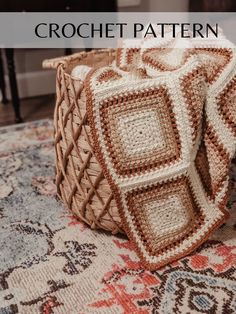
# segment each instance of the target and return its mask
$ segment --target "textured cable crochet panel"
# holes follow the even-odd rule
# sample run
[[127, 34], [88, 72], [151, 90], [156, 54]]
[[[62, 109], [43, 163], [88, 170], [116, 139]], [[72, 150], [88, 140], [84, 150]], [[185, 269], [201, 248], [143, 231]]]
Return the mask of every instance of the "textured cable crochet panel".
[[136, 246], [137, 252], [146, 266], [151, 269], [158, 268], [191, 252], [209, 237], [211, 232], [223, 223], [228, 216], [225, 207], [227, 201], [228, 183], [228, 172], [231, 159], [235, 153], [236, 141], [236, 55], [233, 49], [217, 48], [165, 49], [150, 48], [146, 49], [118, 49], [116, 64], [91, 71], [85, 81], [89, 122], [91, 127], [95, 152], [115, 196], [125, 230]]

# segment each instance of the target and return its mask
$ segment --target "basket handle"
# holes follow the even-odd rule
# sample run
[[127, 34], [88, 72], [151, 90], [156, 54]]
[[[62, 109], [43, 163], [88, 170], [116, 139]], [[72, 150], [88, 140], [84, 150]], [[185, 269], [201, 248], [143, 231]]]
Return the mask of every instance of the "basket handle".
[[65, 65], [69, 62], [72, 61], [80, 56], [81, 56], [81, 52], [67, 56], [63, 56], [55, 58], [49, 59], [45, 59], [42, 64], [42, 67], [46, 69], [57, 69], [57, 67], [61, 64]]
[[69, 63], [75, 60], [80, 60], [89, 55], [95, 55], [97, 54], [106, 52], [109, 56], [110, 55], [116, 50], [112, 49], [99, 49], [97, 50], [93, 50], [89, 52], [85, 52], [85, 51], [75, 53], [71, 55], [65, 56], [49, 59], [44, 60], [42, 64], [42, 67], [46, 69], [57, 69], [58, 66], [62, 64], [62, 65], [66, 66]]

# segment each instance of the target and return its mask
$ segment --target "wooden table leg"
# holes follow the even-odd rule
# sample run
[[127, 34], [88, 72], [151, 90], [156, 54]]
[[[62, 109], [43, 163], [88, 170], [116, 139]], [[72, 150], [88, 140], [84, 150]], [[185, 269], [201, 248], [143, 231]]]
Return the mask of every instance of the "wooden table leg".
[[7, 104], [8, 102], [8, 100], [6, 96], [6, 89], [4, 75], [4, 70], [2, 56], [1, 49], [0, 52], [0, 88], [2, 96], [2, 100], [0, 101], [4, 104]]
[[11, 94], [12, 98], [12, 102], [15, 114], [15, 122], [18, 123], [22, 122], [23, 121], [21, 117], [20, 110], [20, 103], [18, 94], [18, 90], [16, 76], [15, 70], [14, 55], [14, 49], [10, 48], [6, 48], [5, 51], [7, 62], [8, 70], [10, 85]]
[[72, 49], [70, 48], [65, 48], [65, 55], [71, 55], [72, 53]]

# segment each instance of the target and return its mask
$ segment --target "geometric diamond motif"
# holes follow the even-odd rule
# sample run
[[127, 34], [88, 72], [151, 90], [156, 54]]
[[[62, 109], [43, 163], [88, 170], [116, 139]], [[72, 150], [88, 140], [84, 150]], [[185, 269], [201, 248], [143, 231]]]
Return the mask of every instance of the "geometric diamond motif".
[[[114, 167], [118, 175], [128, 175], [136, 171], [142, 172], [148, 169], [157, 169], [174, 161], [177, 162], [180, 157], [180, 141], [172, 106], [172, 102], [165, 88], [161, 86], [155, 89], [148, 90], [144, 93], [140, 92], [131, 93], [127, 96], [121, 96], [117, 98], [111, 99], [100, 104], [100, 115], [104, 133], [104, 138], [109, 148], [109, 154]], [[142, 100], [140, 103], [140, 96]], [[137, 159], [139, 162], [137, 165]]]
[[164, 140], [164, 136], [160, 125], [160, 121], [156, 121], [158, 117], [154, 109], [149, 110], [141, 111], [135, 114], [131, 113], [127, 114], [125, 118], [119, 117], [118, 127], [118, 131], [121, 135], [121, 141], [123, 145], [124, 153], [131, 157], [137, 154], [153, 151], [153, 149], [164, 149], [166, 144]]
[[[171, 242], [182, 242], [189, 234], [193, 228], [199, 228], [204, 220], [204, 218], [195, 199], [188, 177], [183, 176], [181, 177], [166, 183], [156, 184], [147, 188], [142, 190], [138, 189], [127, 193], [126, 197], [129, 210], [132, 216], [132, 219], [138, 233], [142, 235], [150, 254], [161, 254], [162, 250], [166, 248]], [[145, 221], [145, 224], [140, 224], [140, 221]]]
[[208, 83], [212, 84], [222, 73], [222, 71], [232, 59], [232, 53], [230, 49], [224, 48], [196, 48], [195, 52], [197, 52], [199, 57], [201, 58], [202, 64], [202, 65], [205, 69]]

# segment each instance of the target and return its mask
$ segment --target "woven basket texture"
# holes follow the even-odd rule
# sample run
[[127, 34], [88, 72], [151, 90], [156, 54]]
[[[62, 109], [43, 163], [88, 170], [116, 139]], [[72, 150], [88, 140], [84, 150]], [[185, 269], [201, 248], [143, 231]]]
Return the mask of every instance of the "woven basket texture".
[[73, 68], [77, 65], [87, 65], [94, 68], [111, 64], [115, 57], [115, 50], [106, 49], [104, 50], [96, 50], [89, 52], [83, 52], [64, 57], [43, 61], [43, 68], [57, 68], [56, 89], [56, 103], [54, 116], [55, 136], [56, 164], [56, 183], [59, 195], [68, 208], [80, 219], [92, 227], [112, 231], [112, 233], [123, 232], [119, 213], [109, 185], [93, 152], [93, 146], [90, 134], [90, 128], [88, 124], [86, 109], [86, 99], [83, 82], [81, 80], [73, 78], [70, 74]]

